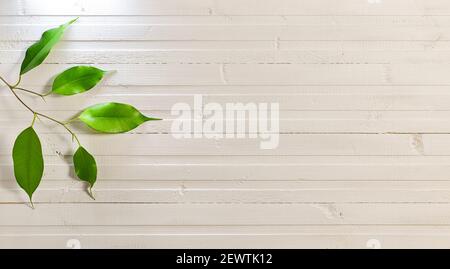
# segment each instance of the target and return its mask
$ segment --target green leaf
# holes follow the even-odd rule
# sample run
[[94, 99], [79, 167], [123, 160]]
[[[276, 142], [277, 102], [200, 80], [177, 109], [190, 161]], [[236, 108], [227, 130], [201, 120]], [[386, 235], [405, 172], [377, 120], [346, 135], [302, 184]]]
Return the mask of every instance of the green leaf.
[[43, 175], [44, 167], [44, 163], [41, 145], [39, 138], [32, 127], [29, 127], [23, 131], [22, 131], [16, 139], [13, 149], [13, 153], [14, 171], [15, 177], [19, 185], [28, 195], [32, 202], [32, 195], [39, 185]]
[[92, 106], [83, 111], [79, 116], [79, 119], [93, 129], [105, 133], [121, 133], [129, 131], [137, 127], [146, 121], [155, 120], [161, 120], [156, 118], [150, 118], [144, 115], [131, 105], [118, 103], [104, 103]]
[[72, 95], [85, 92], [89, 90], [95, 86], [100, 82], [104, 75], [105, 71], [99, 69], [94, 67], [86, 66], [75, 66], [63, 72], [56, 77], [53, 83], [52, 92], [57, 94], [64, 95]]
[[58, 43], [67, 27], [76, 21], [78, 19], [74, 19], [67, 23], [55, 28], [45, 31], [42, 35], [40, 40], [32, 45], [27, 49], [26, 54], [21, 66], [20, 75], [22, 75], [26, 73], [34, 68], [38, 66], [43, 62], [50, 52], [54, 45]]
[[77, 175], [80, 180], [88, 182], [91, 188], [93, 187], [96, 181], [97, 177], [97, 167], [96, 162], [93, 156], [84, 148], [80, 146], [75, 153], [73, 157], [73, 161], [75, 169]]

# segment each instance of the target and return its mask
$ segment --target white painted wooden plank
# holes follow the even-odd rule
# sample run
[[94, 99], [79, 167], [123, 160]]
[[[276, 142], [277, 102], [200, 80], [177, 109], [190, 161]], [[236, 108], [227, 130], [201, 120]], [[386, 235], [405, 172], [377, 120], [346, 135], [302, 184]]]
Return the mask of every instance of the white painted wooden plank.
[[[344, 134], [279, 134], [279, 146], [270, 150], [261, 149], [260, 144], [263, 139], [252, 138], [230, 139], [209, 139], [205, 138], [177, 139], [170, 135], [152, 134], [121, 134], [117, 135], [83, 134], [78, 136], [85, 146], [95, 155], [224, 155], [298, 155], [302, 156], [317, 155], [323, 156], [332, 155], [346, 156], [373, 155], [401, 155], [405, 156], [428, 155], [450, 155], [450, 146], [444, 143], [450, 136], [446, 134]], [[64, 136], [58, 134], [54, 135], [48, 134], [41, 137], [41, 141], [44, 145], [43, 152], [48, 155], [71, 154], [73, 150], [70, 141], [70, 135]], [[0, 155], [9, 155], [16, 136], [15, 134], [2, 134], [0, 144]]]
[[[396, 156], [392, 157], [382, 156], [277, 156], [103, 156], [96, 156], [99, 169], [99, 181], [112, 181], [116, 180], [126, 182], [134, 180], [151, 181], [236, 181], [242, 184], [248, 181], [329, 181], [349, 181], [446, 181], [450, 179], [449, 165], [450, 161], [448, 156]], [[54, 156], [45, 155], [46, 168], [44, 172], [45, 181], [64, 180], [68, 182], [74, 178], [71, 156]], [[0, 180], [7, 182], [14, 178], [11, 158], [8, 153], [0, 157]]]
[[243, 15], [253, 14], [264, 15], [272, 14], [283, 15], [344, 15], [348, 16], [357, 15], [424, 15], [439, 14], [441, 15], [448, 14], [448, 4], [443, 0], [433, 0], [429, 1], [423, 0], [418, 1], [410, 0], [389, 1], [377, 2], [350, 0], [339, 1], [327, 0], [312, 1], [304, 0], [269, 0], [262, 3], [257, 0], [248, 0], [243, 3], [239, 0], [223, 0], [217, 1], [212, 14]]
[[367, 1], [347, 0], [338, 2], [331, 0], [310, 1], [306, 0], [267, 0], [262, 3], [257, 0], [222, 0], [218, 1], [204, 0], [187, 1], [177, 0], [130, 0], [125, 3], [119, 0], [112, 0], [83, 1], [73, 0], [55, 3], [50, 0], [26, 0], [19, 2], [3, 0], [2, 5], [1, 15], [120, 15], [245, 15], [346, 15], [450, 15], [450, 10], [444, 0], [415, 0], [400, 0], [393, 2], [372, 3]]
[[[348, 95], [338, 94], [325, 95], [321, 94], [316, 95], [312, 94], [304, 95], [292, 95], [288, 94], [283, 96], [279, 95], [265, 95], [261, 94], [257, 95], [237, 96], [226, 95], [222, 96], [217, 96], [211, 95], [202, 97], [205, 104], [210, 103], [218, 103], [225, 107], [226, 103], [253, 103], [257, 104], [264, 103], [278, 103], [281, 109], [286, 110], [295, 110], [299, 109], [312, 110], [447, 110], [450, 103], [450, 95], [445, 94], [441, 95], [414, 95], [402, 94], [398, 95], [394, 94], [364, 94]], [[230, 71], [230, 77], [234, 77], [235, 73]], [[284, 83], [280, 79], [279, 83]], [[287, 75], [290, 77], [293, 73]], [[291, 80], [295, 80], [293, 76]]]
[[371, 242], [380, 243], [381, 248], [448, 248], [448, 227], [436, 226], [407, 226], [403, 227], [389, 226], [339, 226], [335, 227], [321, 226], [272, 226], [268, 227], [250, 226], [226, 227], [182, 227], [168, 228], [131, 226], [125, 227], [106, 227], [40, 227], [36, 229], [32, 227], [1, 227], [7, 233], [0, 235], [1, 248], [11, 247], [52, 248], [67, 248], [69, 240], [74, 239], [78, 240], [82, 248], [109, 248], [156, 248], [163, 246], [169, 248], [176, 248], [181, 246], [199, 248], [329, 248], [372, 248]]
[[[95, 201], [86, 193], [86, 185], [80, 182], [68, 180], [49, 181], [45, 179], [33, 196], [34, 204], [85, 203], [151, 203], [174, 204], [197, 203], [251, 204], [316, 203], [450, 203], [450, 183], [435, 181], [422, 182], [414, 181], [395, 182], [383, 181], [376, 182], [362, 181], [342, 181], [332, 182], [320, 181], [314, 182], [294, 181], [252, 181], [248, 182], [200, 181], [196, 182], [174, 181], [134, 181], [130, 180], [106, 181], [99, 179], [94, 188]], [[8, 182], [2, 182], [0, 190], [0, 204], [23, 203], [28, 201], [27, 195], [10, 179]]]
[[0, 248], [71, 248], [71, 242], [79, 243], [81, 248], [204, 248], [373, 248], [375, 243], [382, 248], [448, 248], [449, 244], [448, 236], [449, 230], [447, 226], [383, 226], [368, 225], [359, 226], [355, 225], [349, 226], [313, 226], [303, 225], [299, 226], [221, 226], [214, 227], [194, 226], [159, 227], [155, 226], [128, 226], [118, 227], [98, 226], [76, 227], [49, 227], [45, 226], [37, 227], [2, 227], [0, 234]]
[[[342, 165], [359, 166], [370, 165], [383, 167], [387, 167], [391, 165], [408, 166], [444, 166], [449, 164], [450, 156], [351, 156], [266, 156], [262, 155], [248, 156], [227, 156], [223, 155], [211, 156], [191, 156], [187, 155], [169, 156], [158, 155], [152, 156], [151, 155], [145, 156], [112, 155], [110, 156], [98, 156], [98, 160], [99, 164], [110, 165], [145, 165], [153, 164], [155, 167], [160, 166], [207, 165], [211, 166], [218, 165], [226, 166], [231, 165], [244, 167], [249, 165], [270, 166], [279, 166], [283, 165], [290, 166], [317, 166], [322, 165], [337, 166]], [[57, 155], [59, 156], [46, 156], [48, 164], [63, 165], [71, 164], [71, 156]], [[12, 160], [7, 156], [0, 155], [0, 165], [12, 164]], [[156, 176], [152, 179], [158, 179]]]
[[[340, 119], [326, 119], [320, 118], [298, 119], [280, 119], [280, 134], [331, 133], [337, 134], [342, 133], [364, 133], [368, 134], [379, 133], [450, 133], [450, 119], [408, 119], [398, 119], [390, 120], [376, 119], [372, 120], [362, 119], [350, 119], [346, 118]], [[185, 133], [177, 130], [172, 131], [171, 126], [175, 121], [166, 118], [163, 122], [156, 124], [150, 123], [129, 132], [130, 133], [166, 134], [167, 133], [174, 134]], [[17, 133], [30, 123], [31, 114], [27, 120], [19, 121], [0, 121], [0, 128], [6, 132]], [[66, 131], [55, 124], [50, 123], [46, 124], [36, 124], [36, 130], [42, 134], [65, 134]], [[71, 124], [79, 134], [92, 133], [92, 130], [84, 127], [82, 123], [76, 122]], [[246, 130], [248, 131], [236, 133], [255, 134], [263, 133], [262, 132]], [[205, 131], [206, 134], [216, 133], [218, 132]], [[192, 119], [192, 122], [199, 122]], [[263, 132], [267, 134], [272, 132]]]
[[[138, 50], [142, 51], [149, 50], [159, 50], [163, 49], [170, 50], [184, 50], [188, 49], [197, 50], [239, 49], [272, 49], [276, 48], [277, 44], [282, 43], [275, 40], [267, 41], [254, 41], [248, 40], [232, 41], [228, 40], [218, 41], [207, 40], [199, 41], [192, 40], [192, 41], [173, 40], [159, 41], [123, 41], [119, 42], [111, 41], [70, 41], [62, 40], [54, 47], [54, 51], [71, 49], [72, 50], [125, 50]], [[5, 50], [25, 50], [35, 42], [30, 41], [2, 41], [0, 44], [0, 49]], [[444, 40], [441, 44], [447, 44]], [[52, 57], [52, 52], [48, 57]], [[414, 43], [421, 43], [419, 42], [411, 42]]]
[[[103, 65], [97, 66], [107, 71], [116, 71], [110, 73], [104, 81], [105, 85], [192, 85], [223, 85], [224, 83], [220, 71], [220, 65], [211, 64], [197, 65], [192, 65], [188, 64], [184, 65], [150, 64], [138, 64], [134, 65]], [[22, 85], [46, 85], [52, 82], [52, 74], [55, 76], [66, 69], [74, 65], [64, 65], [44, 64], [26, 74]], [[17, 70], [20, 70], [20, 65], [13, 65], [5, 64], [0, 67], [0, 72], [10, 80], [16, 79], [17, 75]], [[42, 71], [49, 75], [44, 77]]]
[[403, 227], [394, 225], [341, 225], [337, 226], [327, 225], [269, 225], [241, 226], [237, 225], [233, 226], [229, 225], [198, 225], [186, 226], [182, 225], [166, 226], [153, 225], [149, 226], [143, 225], [124, 226], [94, 225], [72, 226], [74, 225], [57, 226], [39, 225], [34, 227], [14, 226], [1, 226], [0, 235], [3, 236], [10, 234], [20, 236], [20, 234], [27, 236], [48, 234], [59, 235], [83, 234], [90, 235], [135, 235], [156, 234], [167, 235], [171, 233], [177, 234], [196, 235], [212, 235], [216, 234], [230, 235], [234, 234], [263, 235], [271, 234], [275, 235], [294, 234], [315, 235], [320, 234], [325, 235], [329, 234], [344, 235], [372, 235], [404, 235], [409, 233], [413, 234], [434, 235], [440, 234], [445, 235], [450, 232], [450, 227], [447, 225], [435, 226], [437, 225], [404, 225]]
[[[325, 51], [329, 50], [336, 51], [354, 51], [352, 50], [361, 51], [379, 51], [392, 50], [396, 52], [409, 51], [409, 50], [428, 51], [431, 53], [436, 50], [439, 51], [447, 51], [450, 47], [450, 42], [436, 39], [429, 41], [397, 41], [381, 40], [377, 41], [373, 40], [368, 41], [366, 40], [340, 41], [331, 41], [327, 40], [319, 41], [303, 41], [293, 40], [289, 41], [283, 40], [276, 41], [275, 48], [282, 50], [316, 50]], [[78, 42], [71, 42], [67, 42], [67, 46], [79, 46]], [[19, 46], [19, 43], [13, 47]], [[395, 55], [391, 56], [395, 58]]]
[[[99, 248], [162, 249], [172, 248], [177, 249], [181, 248], [220, 249], [228, 248], [235, 249], [248, 249], [299, 248], [330, 248], [330, 246], [336, 248], [364, 248], [367, 236], [357, 236], [345, 235], [341, 236], [331, 235], [324, 236], [320, 235], [231, 235], [214, 234], [202, 235], [179, 235], [175, 234], [161, 235], [97, 235], [73, 234], [75, 235], [45, 235], [41, 236], [37, 235], [27, 236], [0, 236], [0, 248], [12, 248], [17, 249], [26, 248], [53, 249], [78, 247], [78, 243], [81, 248]], [[436, 248], [446, 248], [448, 238], [445, 236], [432, 240], [432, 238], [421, 235], [415, 236], [407, 235], [409, 236], [380, 236], [385, 241], [390, 241], [387, 247], [395, 246], [400, 247], [404, 245], [400, 243], [395, 244], [396, 240], [401, 240], [407, 238], [417, 244], [408, 244], [405, 248], [430, 246]], [[78, 241], [73, 241], [75, 236]]]
[[[323, 15], [308, 15], [304, 16], [278, 15], [274, 14], [269, 16], [259, 15], [239, 15], [235, 16], [231, 15], [193, 16], [185, 15], [139, 16], [115, 15], [117, 16], [99, 15], [80, 16], [76, 24], [90, 24], [111, 25], [136, 24], [141, 25], [145, 24], [158, 25], [349, 25], [386, 26], [446, 26], [450, 25], [450, 19], [448, 16], [418, 15], [391, 15], [349, 16]], [[74, 16], [61, 16], [57, 15], [45, 16], [9, 15], [5, 16], [0, 15], [0, 24], [15, 25], [49, 25], [62, 24], [72, 19]]]
[[[417, 40], [421, 41], [450, 40], [450, 26], [444, 26], [399, 26], [351, 25], [142, 25], [138, 24], [130, 25], [123, 24], [118, 25], [74, 24], [64, 35], [64, 40], [89, 41], [93, 40], [120, 41], [128, 40], [132, 41], [145, 40], [273, 40], [277, 39], [284, 40], [397, 40]], [[1, 35], [0, 40], [9, 41], [33, 41], [38, 40], [44, 31], [54, 27], [54, 25], [14, 25], [0, 24]]]
[[[41, 99], [27, 93], [23, 94], [23, 99], [36, 110], [41, 110], [50, 107], [55, 111], [68, 109], [81, 111], [88, 107], [98, 103], [115, 102], [124, 103], [128, 103], [141, 110], [170, 110], [173, 105], [177, 103], [185, 103], [194, 107], [194, 95], [168, 95], [164, 96], [158, 95], [137, 95], [133, 96], [133, 94], [127, 95], [111, 95], [107, 96], [100, 94], [96, 95], [93, 91], [93, 94], [88, 96], [84, 95], [73, 96], [68, 98], [61, 98], [60, 96], [48, 97], [45, 102]], [[2, 99], [0, 102], [2, 106], [1, 110], [11, 110], [24, 109], [14, 96], [4, 88], [0, 88], [6, 92], [8, 96], [0, 95]], [[71, 117], [76, 116], [76, 113], [70, 116]]]
[[[101, 15], [90, 15], [88, 16], [80, 16], [76, 23], [77, 25], [86, 24], [113, 25], [128, 25], [132, 24], [137, 25], [279, 25], [294, 24], [299, 25], [308, 24], [328, 24], [334, 21], [331, 16], [269, 16], [237, 16], [217, 15], [211, 16], [181, 15], [167, 15], [157, 16], [159, 15], [141, 16], [119, 15], [115, 16]], [[0, 24], [13, 25], [55, 25], [62, 24], [73, 19], [73, 16], [60, 16], [56, 15], [48, 16], [29, 16], [25, 15], [13, 16], [5, 16], [0, 15]], [[375, 22], [383, 22], [387, 24], [394, 23], [398, 23], [398, 17], [381, 16], [375, 18], [363, 17], [359, 19], [355, 17], [354, 19], [345, 17], [341, 19], [343, 24], [361, 24], [359, 23], [372, 24]], [[428, 17], [418, 16], [408, 16], [400, 23], [405, 24], [417, 24], [428, 25], [432, 22]], [[445, 18], [433, 17], [443, 25], [448, 21]]]
[[[368, 50], [294, 50], [237, 50], [233, 49], [225, 50], [136, 50], [103, 50], [100, 43], [98, 49], [84, 50], [56, 50], [46, 59], [46, 63], [51, 64], [139, 64], [155, 64], [159, 63], [174, 64], [190, 64], [188, 63], [203, 64], [207, 63], [242, 64], [248, 63], [257, 64], [288, 64], [376, 64], [385, 63], [414, 64], [450, 64], [450, 51], [445, 50], [408, 50], [399, 51], [393, 50], [374, 51]], [[3, 63], [16, 64], [21, 62], [25, 52], [16, 50], [0, 50], [0, 57]]]
[[3, 1], [1, 1], [2, 7], [1, 15], [172, 15], [210, 15], [211, 11], [210, 8], [212, 4], [210, 0], [197, 0], [194, 2], [187, 2], [180, 0], [162, 1], [158, 0], [154, 1], [134, 0], [125, 3], [119, 0], [112, 0], [82, 1], [73, 0], [61, 2], [54, 2], [49, 0], [41, 1], [28, 0], [20, 2]]
[[[448, 75], [450, 68], [450, 64], [374, 64], [332, 65], [310, 64], [200, 64], [180, 64], [176, 65], [160, 64], [125, 65], [115, 64], [99, 65], [99, 67], [108, 70], [116, 70], [104, 81], [105, 85], [410, 85], [450, 85], [450, 79]], [[60, 64], [62, 65], [46, 64], [39, 69], [35, 69], [25, 75], [23, 85], [47, 85], [51, 81], [49, 77], [41, 75], [44, 69], [47, 74], [57, 74], [70, 67], [70, 65]], [[16, 65], [7, 64], [0, 66], [0, 73], [5, 74], [11, 80], [15, 80], [16, 72], [20, 68]]]
[[[198, 40], [187, 41], [179, 40], [153, 41], [123, 41], [119, 42], [111, 41], [75, 41], [61, 40], [55, 47], [54, 51], [63, 50], [81, 50], [86, 51], [95, 50], [99, 51], [106, 50], [136, 50], [140, 51], [153, 50], [220, 50], [257, 50], [261, 49], [272, 50], [283, 50], [338, 51], [342, 50], [347, 51], [359, 50], [378, 51], [391, 50], [398, 52], [413, 50], [414, 51], [448, 51], [450, 48], [450, 42], [445, 40], [417, 41], [385, 41], [387, 40], [373, 41], [356, 40], [350, 41], [315, 41], [277, 40], [263, 41], [241, 40], [226, 41]], [[25, 50], [35, 42], [29, 41], [2, 41], [0, 44], [0, 50]], [[48, 57], [53, 57], [51, 53]]]
[[436, 85], [448, 83], [448, 76], [446, 75], [449, 71], [447, 65], [441, 65], [425, 64], [417, 65], [397, 64], [361, 65], [297, 65], [293, 64], [255, 65], [250, 64], [246, 65], [230, 65], [224, 64], [223, 71], [226, 83], [234, 85], [270, 85], [323, 84], [327, 85], [334, 84], [360, 84], [364, 85], [379, 84], [394, 84], [420, 85], [425, 84]]
[[[62, 40], [55, 48], [48, 59], [52, 59], [54, 53], [58, 54], [58, 51], [71, 51], [72, 54], [78, 51], [97, 51], [100, 53], [105, 50], [108, 51], [131, 51], [136, 50], [142, 52], [156, 50], [168, 50], [173, 52], [187, 50], [201, 51], [216, 50], [273, 50], [273, 53], [277, 53], [277, 50], [305, 50], [315, 52], [322, 52], [331, 51], [330, 53], [337, 51], [346, 51], [349, 53], [356, 51], [355, 53], [362, 51], [368, 51], [381, 54], [384, 51], [390, 51], [399, 52], [401, 58], [402, 52], [407, 53], [410, 51], [424, 51], [429, 52], [432, 56], [434, 51], [441, 51], [444, 53], [450, 49], [450, 42], [445, 40], [417, 41], [363, 41], [359, 40], [353, 41], [285, 41], [281, 40], [261, 41], [242, 40], [228, 41], [213, 41], [209, 40], [187, 41], [168, 40], [164, 41], [124, 41], [120, 42], [108, 41], [66, 41]], [[24, 51], [35, 42], [29, 41], [4, 41], [0, 43], [0, 50], [19, 50]], [[396, 55], [390, 55], [395, 59]]]
[[88, 204], [40, 204], [35, 211], [22, 204], [0, 204], [0, 213], [10, 217], [0, 219], [0, 226], [23, 226], [50, 225], [54, 226], [69, 225], [83, 226], [90, 225], [105, 225], [110, 226], [125, 225], [225, 225], [332, 225], [344, 224], [399, 225], [406, 225], [410, 224], [423, 225], [448, 225], [450, 216], [450, 205], [446, 203], [422, 203], [368, 204], [364, 203], [350, 204], [338, 203], [308, 204], [183, 204]]
[[[450, 133], [450, 111], [286, 111], [282, 110], [280, 114], [279, 125], [280, 123], [280, 133], [288, 133], [292, 134], [297, 133]], [[164, 120], [157, 123], [148, 123], [128, 133], [152, 133], [150, 134], [181, 133], [176, 130], [172, 131], [171, 127], [176, 116], [170, 114], [170, 111], [160, 111], [142, 110], [143, 113], [163, 118]], [[31, 115], [28, 111], [20, 110], [9, 110], [4, 112], [0, 119], [0, 129], [6, 132], [17, 133], [30, 123]], [[44, 134], [65, 134], [67, 131], [51, 122], [43, 121], [35, 126], [39, 133]], [[71, 116], [76, 115], [78, 111], [42, 111], [43, 113], [54, 115], [63, 120], [69, 119]], [[92, 130], [84, 127], [83, 123], [76, 121], [70, 124], [77, 130], [77, 133], [92, 133]], [[238, 133], [262, 133], [257, 130], [245, 130]], [[238, 121], [245, 121], [245, 118], [239, 118]], [[198, 122], [195, 118], [191, 122]], [[211, 133], [209, 130], [204, 133]], [[226, 122], [231, 122], [231, 120], [226, 120]]]
[[[326, 110], [363, 110], [370, 111], [403, 110], [449, 110], [450, 94], [445, 93], [432, 94], [375, 94], [344, 94], [339, 92], [330, 94], [259, 94], [240, 94], [216, 95], [212, 94], [202, 95], [203, 104], [216, 103], [220, 105], [225, 109], [226, 104], [234, 104], [238, 103], [259, 105], [263, 103], [269, 104], [278, 102], [280, 110], [287, 111]], [[64, 98], [52, 96], [46, 98], [45, 102], [41, 99], [32, 95], [20, 93], [25, 101], [38, 111], [50, 108], [54, 111], [68, 110], [79, 111], [98, 103], [113, 102], [129, 103], [142, 110], [163, 110], [170, 111], [175, 104], [182, 103], [187, 104], [193, 110], [197, 108], [195, 101], [195, 94], [167, 94], [139, 93], [152, 91], [148, 90], [137, 92], [124, 87], [121, 94], [101, 94], [108, 91], [108, 88], [102, 90], [96, 89], [91, 90], [91, 93]], [[24, 109], [12, 94], [4, 87], [0, 88], [1, 93], [0, 110], [5, 111]], [[40, 89], [44, 87], [31, 87], [26, 88], [34, 89], [38, 92], [48, 92]], [[157, 113], [154, 117], [161, 117]]]
[[[446, 85], [107, 85], [107, 81], [110, 77], [106, 77], [104, 82], [99, 85], [93, 90], [83, 93], [82, 96], [88, 97], [97, 96], [106, 97], [119, 96], [176, 96], [187, 97], [192, 99], [194, 95], [199, 94], [205, 97], [224, 98], [236, 97], [257, 96], [297, 95], [301, 95], [305, 96], [349, 95], [357, 96], [378, 95], [388, 96], [393, 95], [416, 95], [421, 96], [434, 95], [438, 95], [442, 96], [450, 94]], [[0, 96], [4, 97], [12, 95], [6, 86], [0, 86]], [[47, 92], [49, 85], [37, 85], [31, 89], [38, 91]], [[76, 95], [67, 98], [74, 98], [79, 97]], [[48, 96], [48, 98], [57, 98], [54, 96]], [[29, 95], [23, 94], [24, 99]], [[51, 107], [47, 107], [47, 110], [51, 111]], [[27, 79], [25, 74], [24, 80]], [[114, 73], [109, 76], [114, 76]]]
[[[358, 239], [363, 236], [330, 236], [286, 235], [193, 235], [179, 235], [175, 234], [165, 235], [110, 235], [102, 236], [92, 235], [77, 234], [73, 235], [45, 235], [41, 236], [37, 235], [31, 236], [1, 236], [0, 248], [12, 248], [17, 249], [26, 248], [53, 249], [74, 247], [73, 243], [76, 242], [76, 247], [87, 248], [124, 248], [139, 249], [143, 248], [147, 249], [188, 248], [199, 248], [204, 249], [213, 248], [217, 249], [230, 248], [249, 249], [280, 248], [324, 248], [331, 245], [338, 247], [348, 247], [355, 246], [364, 247], [364, 239]], [[403, 236], [384, 236], [383, 239], [387, 237], [392, 241], [399, 240]], [[446, 246], [444, 240], [448, 237], [443, 237], [439, 242], [439, 246]], [[414, 240], [422, 240], [423, 236], [418, 235]], [[351, 238], [353, 243], [343, 243]], [[77, 241], [73, 241], [75, 236]]]

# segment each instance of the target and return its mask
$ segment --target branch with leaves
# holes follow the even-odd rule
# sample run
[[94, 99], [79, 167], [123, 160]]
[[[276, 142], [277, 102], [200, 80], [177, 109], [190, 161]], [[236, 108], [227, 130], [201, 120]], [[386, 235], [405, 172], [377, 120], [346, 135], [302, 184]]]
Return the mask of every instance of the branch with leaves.
[[78, 147], [73, 156], [73, 162], [76, 175], [79, 179], [88, 183], [88, 193], [94, 199], [92, 189], [97, 179], [97, 165], [94, 157], [85, 149], [77, 136], [69, 126], [74, 120], [79, 120], [98, 132], [115, 134], [127, 132], [148, 121], [161, 119], [147, 117], [131, 105], [111, 102], [94, 105], [86, 109], [76, 117], [66, 122], [61, 121], [33, 109], [20, 98], [18, 92], [28, 93], [43, 98], [52, 94], [68, 96], [83, 93], [95, 87], [103, 78], [106, 71], [90, 66], [77, 66], [70, 68], [56, 76], [53, 82], [51, 90], [47, 93], [43, 94], [19, 86], [22, 80], [22, 76], [42, 63], [49, 54], [51, 50], [59, 41], [68, 27], [78, 19], [76, 19], [58, 27], [46, 31], [42, 34], [41, 39], [28, 48], [22, 62], [18, 81], [14, 84], [9, 83], [0, 75], [0, 80], [5, 84], [17, 99], [32, 115], [31, 125], [19, 134], [15, 141], [12, 154], [14, 166], [14, 175], [19, 186], [28, 194], [31, 205], [34, 209], [32, 198], [41, 181], [44, 170], [44, 163], [41, 142], [34, 128], [37, 118], [44, 118], [62, 126], [72, 136], [72, 140], [76, 142]]

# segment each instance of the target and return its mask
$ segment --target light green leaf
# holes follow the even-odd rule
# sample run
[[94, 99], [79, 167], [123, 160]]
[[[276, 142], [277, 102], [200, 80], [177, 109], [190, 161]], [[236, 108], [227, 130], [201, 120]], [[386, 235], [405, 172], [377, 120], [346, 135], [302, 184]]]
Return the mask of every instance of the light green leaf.
[[92, 106], [83, 111], [79, 116], [79, 119], [93, 129], [105, 133], [121, 133], [129, 131], [137, 127], [146, 121], [155, 120], [161, 120], [156, 118], [150, 118], [144, 115], [131, 105], [118, 103], [104, 103]]
[[97, 178], [97, 167], [95, 159], [86, 149], [80, 146], [75, 153], [73, 157], [73, 161], [75, 169], [77, 175], [80, 180], [85, 181], [89, 183], [90, 189], [94, 186]]
[[78, 19], [74, 19], [67, 23], [55, 28], [45, 31], [42, 35], [40, 40], [35, 43], [27, 49], [26, 54], [21, 66], [20, 75], [24, 74], [38, 66], [43, 62], [50, 52], [54, 45], [58, 43], [67, 27], [76, 21]]
[[95, 86], [100, 82], [106, 72], [95, 67], [85, 66], [75, 66], [63, 72], [56, 77], [53, 83], [52, 89], [52, 93], [63, 95], [72, 95], [85, 92], [89, 90]]
[[14, 174], [19, 185], [28, 195], [32, 202], [32, 195], [39, 185], [43, 175], [44, 167], [44, 163], [41, 145], [39, 138], [32, 127], [29, 127], [21, 132], [16, 139], [13, 149]]

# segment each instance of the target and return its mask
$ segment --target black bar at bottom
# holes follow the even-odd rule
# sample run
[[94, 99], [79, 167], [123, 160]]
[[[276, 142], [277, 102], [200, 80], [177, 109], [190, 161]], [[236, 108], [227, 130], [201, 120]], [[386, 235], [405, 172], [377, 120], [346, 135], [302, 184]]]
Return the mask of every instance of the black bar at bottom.
[[223, 250], [200, 249], [190, 250], [183, 249], [169, 250], [71, 250], [0, 250], [0, 261], [8, 260], [8, 264], [22, 265], [29, 263], [35, 266], [41, 265], [47, 267], [54, 266], [60, 268], [78, 266], [106, 266], [123, 267], [129, 269], [138, 267], [147, 268], [161, 268], [161, 266], [168, 266], [178, 268], [290, 268], [312, 268], [325, 265], [339, 268], [358, 267], [383, 268], [396, 264], [403, 267], [410, 265], [422, 265], [428, 267], [432, 264], [436, 264], [441, 258], [445, 263], [450, 256], [450, 250], [322, 250], [295, 250], [269, 249], [253, 250], [239, 249], [233, 250], [229, 249]]

